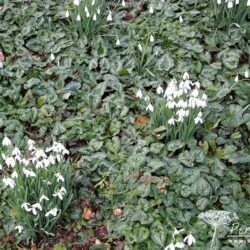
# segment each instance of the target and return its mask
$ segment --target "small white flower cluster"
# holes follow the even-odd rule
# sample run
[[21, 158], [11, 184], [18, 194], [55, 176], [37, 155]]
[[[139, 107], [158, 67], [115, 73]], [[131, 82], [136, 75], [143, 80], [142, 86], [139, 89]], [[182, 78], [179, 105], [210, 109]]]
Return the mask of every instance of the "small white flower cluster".
[[[24, 195], [24, 202], [20, 205], [23, 210], [34, 215], [37, 215], [44, 210], [46, 211], [46, 208], [58, 203], [57, 201], [62, 201], [67, 192], [64, 186], [65, 179], [60, 172], [53, 173], [58, 168], [48, 168], [52, 165], [62, 162], [64, 154], [65, 155], [70, 153], [62, 144], [58, 142], [54, 142], [52, 146], [45, 149], [45, 150], [35, 147], [35, 142], [32, 140], [28, 140], [28, 153], [29, 157], [25, 157], [17, 147], [13, 148], [11, 140], [7, 137], [4, 137], [2, 144], [4, 148], [8, 152], [8, 156], [2, 153], [3, 164], [0, 169], [1, 170], [5, 169], [2, 167], [5, 166], [8, 168], [12, 169], [13, 171], [9, 177], [3, 177], [2, 181], [6, 187], [13, 189], [20, 184], [20, 180], [16, 182], [15, 180], [20, 176], [25, 176], [25, 178], [41, 178], [37, 180], [38, 182], [42, 179], [42, 183], [49, 185], [53, 184], [47, 180], [45, 176], [48, 172], [52, 173], [51, 181], [54, 181], [56, 190], [54, 191], [48, 191], [46, 195], [42, 194], [35, 203], [30, 203], [25, 199], [26, 195]], [[56, 206], [45, 213], [45, 217], [52, 216], [56, 216], [60, 210]], [[24, 229], [19, 225], [15, 228], [20, 232]], [[45, 202], [49, 202], [54, 199], [57, 199], [48, 206]], [[51, 189], [46, 188], [47, 191]]]
[[[195, 113], [194, 120], [195, 125], [203, 122], [202, 115], [202, 109], [206, 108], [207, 102], [207, 98], [206, 94], [202, 94], [200, 91], [200, 82], [192, 82], [189, 78], [189, 74], [185, 72], [182, 80], [178, 87], [176, 79], [171, 80], [164, 92], [163, 88], [160, 86], [157, 87], [156, 92], [163, 97], [166, 101], [166, 108], [170, 111], [171, 115], [168, 120], [168, 125], [174, 125], [177, 123], [183, 123], [191, 115], [193, 116]], [[154, 111], [154, 107], [150, 101], [149, 97], [147, 95], [144, 99], [148, 104], [145, 111]], [[136, 94], [136, 98], [137, 97], [141, 99], [144, 95], [140, 89]]]
[[[227, 6], [229, 9], [234, 7], [234, 5], [239, 5], [240, 4], [240, 0], [224, 0], [225, 3], [227, 3]], [[217, 4], [219, 5], [222, 4], [222, 0], [217, 0]], [[247, 6], [250, 6], [250, 0], [247, 1]]]
[[183, 248], [187, 246], [191, 246], [195, 244], [196, 242], [195, 238], [190, 232], [183, 240], [183, 242], [179, 241], [176, 240], [175, 237], [185, 231], [185, 229], [183, 229], [177, 230], [175, 227], [175, 229], [172, 236], [173, 239], [171, 243], [167, 246], [166, 246], [164, 250], [175, 250], [176, 248], [179, 249]]

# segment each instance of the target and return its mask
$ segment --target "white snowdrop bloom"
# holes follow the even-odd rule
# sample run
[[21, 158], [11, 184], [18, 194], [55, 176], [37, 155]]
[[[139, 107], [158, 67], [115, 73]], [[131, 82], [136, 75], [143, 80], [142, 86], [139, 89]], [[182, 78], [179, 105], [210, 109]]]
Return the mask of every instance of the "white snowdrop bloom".
[[154, 42], [154, 38], [153, 35], [150, 35], [150, 42], [153, 43]]
[[40, 203], [36, 203], [31, 206], [31, 210], [34, 215], [37, 215], [38, 211], [37, 210], [43, 211], [42, 210], [42, 205], [41, 207]]
[[11, 176], [13, 179], [18, 177], [18, 175], [16, 171], [14, 171], [11, 175]]
[[168, 246], [166, 246], [164, 250], [175, 250], [175, 245], [173, 243], [169, 244]]
[[92, 3], [91, 3], [93, 7], [95, 4], [95, 0], [92, 0]]
[[136, 94], [136, 97], [141, 99], [143, 95], [143, 94], [141, 90], [138, 90]]
[[21, 154], [20, 150], [19, 150], [16, 146], [12, 152], [12, 156], [20, 156]]
[[198, 97], [199, 93], [200, 92], [196, 89], [194, 89], [190, 95], [190, 96], [197, 97]]
[[35, 171], [34, 173], [32, 170], [30, 170], [23, 168], [23, 173], [24, 173], [26, 177], [36, 177]]
[[193, 84], [195, 85], [197, 89], [200, 89], [200, 81], [199, 83], [198, 81]]
[[107, 17], [107, 21], [112, 21], [112, 14], [110, 10], [109, 13]]
[[5, 160], [6, 160], [6, 156], [3, 152], [2, 154], [2, 158]]
[[245, 78], [249, 78], [249, 74], [248, 70], [246, 70], [244, 76], [245, 74]]
[[153, 14], [154, 12], [154, 10], [152, 6], [150, 6], [149, 11], [150, 14]]
[[2, 168], [3, 168], [1, 164], [0, 165], [0, 170], [2, 170]]
[[56, 161], [55, 157], [51, 155], [48, 157], [48, 158], [51, 164], [54, 165]]
[[184, 230], [186, 229], [179, 229], [179, 230], [175, 228], [174, 231], [173, 236], [178, 235], [182, 232], [186, 231]]
[[29, 139], [27, 143], [28, 145], [28, 150], [31, 151], [35, 149], [35, 146], [34, 148], [35, 142], [33, 140]]
[[180, 249], [185, 247], [185, 244], [182, 242], [176, 242], [175, 245], [176, 248], [180, 248]]
[[37, 161], [36, 164], [36, 169], [43, 168], [43, 162], [41, 161]]
[[170, 81], [169, 85], [168, 86], [165, 91], [164, 96], [165, 97], [167, 97], [173, 95], [176, 91], [176, 86], [175, 81]]
[[40, 158], [47, 158], [47, 156], [44, 151], [43, 149], [38, 149], [34, 151], [31, 153], [35, 155], [33, 156], [38, 160]]
[[12, 157], [6, 157], [5, 162], [7, 165], [7, 166], [11, 166], [13, 168], [15, 166], [16, 162], [14, 158]]
[[89, 10], [87, 6], [85, 6], [84, 11], [85, 9], [85, 13], [89, 13]]
[[2, 145], [5, 146], [10, 146], [12, 144], [10, 139], [9, 138], [5, 136], [2, 142]]
[[69, 16], [69, 11], [67, 9], [65, 12], [65, 17], [68, 18]]
[[207, 95], [204, 93], [201, 98], [203, 100], [207, 100]]
[[158, 94], [162, 94], [164, 91], [162, 87], [160, 86], [158, 86], [156, 90], [156, 91]]
[[122, 5], [124, 8], [126, 4], [125, 0], [122, 0]]
[[97, 15], [95, 13], [93, 16], [93, 21], [96, 21], [97, 19]]
[[49, 201], [49, 198], [47, 196], [43, 195], [42, 195], [39, 200], [40, 204], [43, 200]]
[[42, 164], [46, 169], [50, 164], [51, 163], [49, 159], [43, 159], [42, 162]]
[[233, 8], [233, 2], [234, 1], [230, 0], [228, 2], [228, 8], [230, 8], [228, 9]]
[[80, 0], [74, 0], [74, 5], [79, 6], [80, 4]]
[[28, 212], [29, 212], [33, 209], [29, 206], [31, 206], [30, 203], [26, 203], [26, 202], [22, 204], [21, 207], [23, 209]]
[[183, 23], [183, 19], [181, 15], [179, 18], [179, 22], [182, 23]]
[[21, 163], [25, 165], [26, 166], [28, 166], [30, 161], [24, 158], [21, 160]]
[[147, 101], [151, 100], [150, 99], [149, 96], [145, 96], [144, 100]]
[[46, 147], [46, 152], [48, 152], [52, 151], [56, 153], [59, 153], [65, 155], [65, 154], [69, 154], [69, 152], [64, 146], [62, 143], [54, 142], [52, 146], [53, 147], [47, 148]]
[[167, 108], [172, 109], [176, 106], [176, 103], [173, 101], [168, 101], [166, 105]]
[[50, 210], [45, 214], [45, 217], [47, 217], [51, 215], [55, 217], [59, 211], [59, 209], [55, 208], [54, 208]]
[[118, 37], [116, 41], [116, 46], [120, 46], [120, 41]]
[[20, 234], [23, 230], [24, 228], [20, 225], [18, 225], [14, 228], [19, 231], [17, 232]]
[[175, 119], [173, 117], [169, 119], [168, 122], [169, 125], [174, 125], [175, 123]]
[[62, 177], [61, 173], [55, 173], [57, 174], [53, 174], [57, 177], [57, 182], [61, 181], [64, 182], [65, 180], [63, 176]]
[[99, 15], [101, 11], [100, 12], [100, 8], [97, 9], [97, 14]]
[[81, 21], [81, 18], [79, 14], [78, 14], [76, 19], [77, 21]]
[[239, 81], [239, 77], [240, 76], [236, 75], [235, 80], [235, 82], [238, 82]]
[[143, 52], [142, 51], [142, 45], [140, 44], [138, 44], [138, 47], [139, 51]]
[[250, 6], [250, 0], [248, 0], [247, 5], [248, 6]]
[[181, 117], [185, 117], [186, 115], [186, 111], [183, 109], [179, 109], [176, 113], [177, 116]]
[[54, 197], [57, 197], [61, 200], [63, 200], [63, 196], [66, 194], [66, 190], [63, 186], [59, 191], [53, 194]]
[[153, 112], [154, 110], [154, 108], [152, 104], [151, 103], [146, 107], [146, 111], [150, 111]]
[[217, 0], [217, 4], [220, 5], [221, 4], [221, 0]]
[[194, 118], [195, 125], [196, 124], [204, 122], [203, 121], [201, 117], [198, 116]]
[[190, 234], [184, 238], [184, 242], [186, 242], [190, 247], [193, 243], [194, 245], [196, 241], [193, 235], [191, 234]]
[[4, 68], [3, 67], [3, 64], [0, 60], [0, 69]]
[[7, 187], [9, 186], [10, 188], [14, 188], [15, 187], [15, 183], [13, 179], [4, 177], [2, 180], [6, 188]]
[[51, 61], [54, 61], [55, 60], [55, 56], [52, 52], [50, 56]]
[[183, 80], [189, 80], [189, 75], [186, 71], [183, 75]]
[[181, 101], [180, 99], [176, 105], [176, 107], [185, 108], [187, 108], [188, 104], [185, 100], [184, 102], [181, 98]]

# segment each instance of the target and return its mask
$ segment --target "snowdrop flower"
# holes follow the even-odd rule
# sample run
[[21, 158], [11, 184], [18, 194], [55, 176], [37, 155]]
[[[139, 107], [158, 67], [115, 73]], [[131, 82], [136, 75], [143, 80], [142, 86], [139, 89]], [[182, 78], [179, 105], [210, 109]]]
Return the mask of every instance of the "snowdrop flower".
[[92, 0], [92, 4], [91, 2], [92, 6], [95, 5], [95, 0]]
[[142, 48], [141, 44], [138, 44], [138, 48], [140, 52], [141, 51], [142, 53]]
[[120, 46], [120, 41], [118, 37], [116, 41], [116, 46]]
[[53, 194], [54, 197], [57, 197], [61, 200], [63, 200], [63, 196], [66, 194], [66, 190], [63, 186], [59, 191]]
[[45, 217], [47, 217], [51, 215], [55, 217], [59, 211], [59, 209], [55, 208], [54, 208], [50, 210], [45, 214]]
[[217, 0], [217, 4], [220, 5], [221, 4], [221, 0]]
[[85, 13], [89, 13], [88, 7], [86, 5], [84, 9], [85, 11]]
[[74, 0], [74, 5], [79, 6], [80, 4], [80, 0]]
[[16, 171], [14, 171], [11, 175], [11, 176], [13, 179], [18, 177], [18, 175]]
[[153, 43], [154, 42], [154, 38], [153, 35], [150, 35], [150, 42]]
[[69, 11], [67, 9], [65, 12], [65, 17], [68, 18], [69, 16]]
[[161, 86], [158, 86], [156, 90], [156, 91], [158, 94], [162, 94], [164, 92]]
[[125, 0], [122, 0], [122, 5], [124, 8], [126, 4]]
[[11, 144], [11, 142], [9, 138], [5, 136], [2, 142], [2, 145], [5, 146], [10, 146]]
[[198, 81], [193, 84], [195, 85], [197, 89], [200, 89], [200, 83]]
[[36, 175], [33, 171], [23, 168], [23, 173], [24, 173], [26, 177], [36, 177]]
[[151, 100], [150, 99], [149, 96], [145, 96], [144, 100], [147, 101]]
[[14, 188], [15, 184], [14, 180], [13, 179], [4, 177], [3, 180], [4, 185], [7, 187], [9, 186], [10, 188]]
[[174, 125], [175, 123], [175, 119], [173, 117], [169, 119], [168, 122], [169, 125]]
[[196, 241], [193, 235], [191, 234], [190, 234], [184, 238], [184, 242], [188, 242], [187, 243], [190, 247], [193, 243], [194, 245]]
[[196, 89], [194, 89], [191, 94], [190, 96], [197, 97], [198, 97], [199, 93], [200, 92]]
[[14, 158], [12, 157], [6, 157], [5, 162], [7, 165], [7, 166], [11, 166], [13, 168], [15, 166], [16, 162]]
[[49, 201], [49, 198], [47, 196], [43, 195], [42, 195], [39, 200], [40, 204], [43, 200]]
[[168, 101], [166, 105], [167, 108], [172, 109], [176, 106], [176, 103], [173, 101]]
[[50, 155], [48, 158], [51, 164], [54, 165], [56, 160], [54, 156]]
[[207, 95], [205, 94], [203, 94], [201, 98], [203, 100], [207, 100]]
[[182, 232], [186, 231], [184, 230], [186, 229], [181, 229], [179, 230], [175, 228], [174, 231], [173, 236], [178, 235]]
[[244, 76], [245, 74], [245, 78], [249, 78], [249, 75], [248, 70], [246, 70]]
[[247, 5], [248, 6], [250, 6], [250, 0], [248, 0]]
[[97, 9], [97, 14], [100, 14], [100, 8]]
[[2, 170], [2, 168], [3, 168], [1, 164], [0, 165], [0, 170]]
[[0, 60], [0, 69], [4, 68], [3, 67], [3, 64]]
[[150, 111], [153, 112], [154, 110], [154, 108], [151, 103], [146, 107], [146, 111]]
[[172, 243], [168, 245], [164, 250], [175, 250], [175, 245]]
[[179, 22], [182, 23], [183, 23], [183, 19], [181, 15], [179, 18]]
[[183, 80], [189, 80], [189, 75], [186, 71], [183, 75]]
[[55, 57], [53, 53], [51, 53], [50, 57], [51, 61], [54, 61], [55, 59]]
[[56, 153], [63, 154], [63, 155], [65, 154], [69, 154], [69, 152], [64, 146], [62, 143], [54, 142], [52, 146], [52, 147], [46, 149], [45, 151], [48, 152], [52, 151]]
[[81, 18], [79, 14], [78, 14], [76, 19], [77, 21], [81, 21]]
[[42, 162], [41, 162], [44, 167], [47, 168], [50, 164], [51, 163], [49, 159], [43, 159]]
[[57, 174], [53, 174], [57, 177], [57, 182], [61, 181], [64, 182], [65, 181], [63, 176], [59, 173], [55, 173]]
[[96, 21], [97, 19], [97, 17], [95, 13], [93, 16], [93, 21]]
[[33, 140], [29, 139], [27, 143], [28, 145], [28, 150], [31, 151], [35, 149], [35, 146], [34, 148], [35, 142]]
[[21, 208], [28, 212], [29, 212], [33, 209], [30, 208], [30, 203], [23, 203], [21, 206]]
[[12, 152], [12, 155], [15, 156], [20, 156], [21, 154], [20, 150], [19, 150], [16, 146]]
[[112, 21], [112, 14], [110, 10], [107, 18], [107, 21]]
[[150, 6], [149, 13], [152, 14], [154, 13], [154, 10], [152, 6]]
[[142, 98], [143, 94], [141, 90], [138, 90], [136, 94], [136, 97], [140, 99]]
[[202, 123], [203, 121], [201, 117], [202, 117], [202, 113], [200, 111], [197, 116], [194, 118], [195, 124], [198, 124], [199, 122]]
[[31, 208], [33, 214], [36, 215], [37, 215], [38, 212], [36, 211], [38, 210], [42, 211], [42, 207], [41, 207], [40, 203], [35, 203], [37, 204], [33, 204]]
[[228, 8], [230, 8], [228, 9], [233, 8], [233, 2], [234, 1], [230, 0], [228, 2]]
[[20, 234], [23, 230], [24, 228], [20, 225], [18, 225], [14, 228], [19, 231], [17, 232]]
[[38, 160], [40, 158], [47, 158], [47, 156], [44, 151], [43, 149], [39, 149], [31, 153], [34, 154], [35, 158]]

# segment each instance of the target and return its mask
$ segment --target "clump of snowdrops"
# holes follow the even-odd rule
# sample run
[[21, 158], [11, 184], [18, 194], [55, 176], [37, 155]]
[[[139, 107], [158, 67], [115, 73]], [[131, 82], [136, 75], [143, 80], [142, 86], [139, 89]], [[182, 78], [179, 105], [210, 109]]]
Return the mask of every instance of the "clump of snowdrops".
[[239, 25], [246, 21], [247, 16], [250, 15], [250, 0], [207, 0], [214, 15], [214, 17], [216, 21], [216, 29], [219, 25], [220, 26], [228, 28], [232, 23], [236, 23], [236, 25]]
[[107, 11], [107, 7], [105, 1], [101, 0], [73, 0], [73, 4], [67, 9], [65, 13], [65, 17], [68, 18], [72, 28], [72, 30], [78, 33], [80, 37], [84, 36], [88, 38], [91, 38], [100, 32], [108, 23], [108, 22], [112, 21], [112, 13], [109, 11]]
[[73, 196], [71, 172], [71, 164], [64, 159], [64, 155], [69, 154], [69, 151], [60, 143], [54, 142], [52, 146], [45, 149], [37, 148], [34, 141], [28, 139], [27, 146], [27, 150], [22, 152], [18, 147], [14, 147], [10, 139], [6, 137], [2, 140], [1, 153], [1, 158], [0, 172], [2, 172], [2, 184], [6, 187], [9, 207], [11, 207], [12, 214], [15, 218], [16, 224], [15, 228], [21, 235], [25, 235], [24, 239], [35, 239], [37, 235], [46, 234], [51, 234], [54, 228], [71, 202]]
[[207, 95], [200, 90], [200, 82], [192, 82], [189, 78], [189, 74], [185, 72], [182, 79], [178, 85], [176, 79], [172, 79], [165, 90], [159, 85], [156, 90], [158, 96], [155, 101], [151, 100], [147, 94], [143, 96], [143, 92], [139, 90], [136, 95], [138, 98], [143, 99], [146, 104], [146, 111], [150, 112], [151, 125], [153, 129], [161, 127], [165, 128], [167, 132], [167, 139], [180, 139], [185, 141], [193, 135], [197, 128], [199, 124], [203, 123], [203, 111], [207, 104]]

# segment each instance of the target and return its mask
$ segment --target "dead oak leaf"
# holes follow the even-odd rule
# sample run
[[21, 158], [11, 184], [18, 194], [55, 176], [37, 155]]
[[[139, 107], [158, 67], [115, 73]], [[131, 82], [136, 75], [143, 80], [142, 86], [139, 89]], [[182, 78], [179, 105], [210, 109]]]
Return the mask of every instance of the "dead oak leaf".
[[148, 118], [147, 116], [141, 116], [137, 117], [137, 118], [134, 123], [134, 124], [138, 126], [141, 125], [146, 125], [147, 124], [149, 119]]
[[94, 214], [90, 208], [86, 207], [85, 206], [82, 217], [87, 220], [89, 220], [94, 218]]

